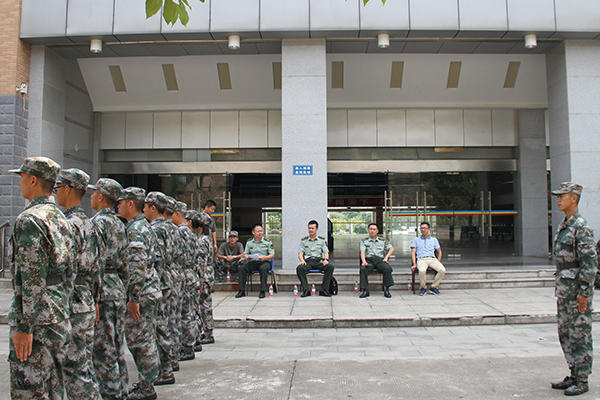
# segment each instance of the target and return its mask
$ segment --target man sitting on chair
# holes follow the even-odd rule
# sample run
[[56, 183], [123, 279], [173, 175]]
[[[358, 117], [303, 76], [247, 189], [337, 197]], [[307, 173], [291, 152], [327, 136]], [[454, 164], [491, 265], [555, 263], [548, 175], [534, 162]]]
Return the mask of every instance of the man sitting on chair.
[[369, 238], [365, 238], [360, 241], [360, 257], [361, 261], [360, 272], [360, 285], [362, 292], [359, 298], [365, 298], [370, 296], [369, 290], [368, 277], [369, 273], [376, 269], [383, 274], [384, 286], [384, 295], [387, 299], [392, 297], [388, 289], [394, 285], [392, 273], [392, 269], [388, 262], [389, 258], [395, 250], [389, 241], [376, 237], [379, 231], [378, 227], [374, 222], [368, 225]]
[[259, 298], [264, 298], [267, 287], [267, 279], [271, 266], [271, 261], [274, 257], [274, 251], [272, 242], [263, 237], [263, 229], [261, 224], [254, 224], [252, 228], [252, 233], [254, 237], [246, 243], [244, 254], [248, 262], [239, 268], [239, 291], [235, 297], [240, 298], [245, 296], [245, 286], [247, 275], [257, 270], [259, 271], [260, 279], [260, 289]]
[[308, 231], [309, 235], [301, 239], [299, 252], [298, 256], [301, 262], [297, 267], [297, 275], [301, 283], [302, 292], [301, 297], [306, 297], [311, 295], [311, 290], [308, 285], [306, 274], [311, 270], [320, 270], [324, 272], [324, 275], [321, 288], [318, 295], [323, 296], [330, 297], [329, 289], [334, 270], [334, 266], [329, 263], [329, 250], [327, 244], [327, 240], [321, 236], [317, 236], [318, 226], [318, 222], [312, 219], [308, 224]]
[[[430, 236], [430, 223], [423, 221], [420, 226], [421, 236], [414, 239], [411, 245], [412, 251], [412, 270], [418, 269], [419, 273], [420, 289], [419, 295], [422, 296], [427, 293], [426, 278], [426, 273], [429, 266], [437, 272], [435, 276], [434, 281], [429, 289], [432, 294], [439, 295], [440, 293], [438, 289], [441, 281], [445, 274], [445, 268], [441, 262], [442, 257], [442, 253], [440, 245], [437, 239]], [[435, 254], [437, 251], [437, 259]]]

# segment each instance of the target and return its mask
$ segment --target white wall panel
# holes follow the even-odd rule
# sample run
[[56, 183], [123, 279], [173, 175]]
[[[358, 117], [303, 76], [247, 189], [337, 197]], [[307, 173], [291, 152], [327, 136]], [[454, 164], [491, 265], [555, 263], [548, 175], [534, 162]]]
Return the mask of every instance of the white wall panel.
[[182, 148], [203, 148], [205, 149], [210, 147], [210, 112], [196, 111], [198, 112], [182, 112]]
[[267, 111], [240, 111], [239, 116], [239, 148], [264, 148], [268, 147]]
[[154, 141], [153, 139], [154, 148], [165, 148], [176, 149], [181, 148], [181, 130], [182, 126], [181, 117], [182, 119], [181, 112], [158, 112], [154, 114]]
[[406, 147], [406, 110], [377, 110], [377, 147]]
[[239, 111], [211, 111], [210, 138], [210, 148], [239, 148], [239, 125], [238, 121], [239, 115]]
[[434, 110], [409, 109], [406, 112], [407, 146], [412, 147], [422, 147], [435, 146], [434, 133]]
[[463, 130], [463, 117], [462, 110], [435, 110], [435, 146], [463, 146], [464, 141]]
[[125, 149], [125, 127], [126, 113], [103, 113], [101, 121], [101, 149]]
[[268, 112], [268, 148], [281, 148], [282, 144], [282, 119], [280, 110], [272, 110]]
[[377, 110], [348, 110], [348, 143], [349, 147], [373, 147], [377, 146]]
[[492, 133], [491, 110], [474, 110], [464, 110], [464, 145], [468, 147], [471, 146], [492, 146]]
[[328, 110], [327, 115], [327, 143], [328, 147], [348, 147], [348, 110]]
[[492, 124], [493, 146], [516, 146], [515, 114], [515, 110], [492, 110]]
[[125, 148], [130, 149], [148, 149], [153, 147], [152, 138], [153, 140], [153, 113], [139, 112], [141, 113], [127, 113], [126, 119], [125, 140]]

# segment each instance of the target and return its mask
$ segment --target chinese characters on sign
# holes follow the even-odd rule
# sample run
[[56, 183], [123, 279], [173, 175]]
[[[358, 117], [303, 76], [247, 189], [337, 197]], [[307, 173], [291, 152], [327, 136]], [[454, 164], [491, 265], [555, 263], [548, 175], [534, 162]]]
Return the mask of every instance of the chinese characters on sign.
[[293, 175], [313, 175], [313, 165], [294, 165], [293, 168]]

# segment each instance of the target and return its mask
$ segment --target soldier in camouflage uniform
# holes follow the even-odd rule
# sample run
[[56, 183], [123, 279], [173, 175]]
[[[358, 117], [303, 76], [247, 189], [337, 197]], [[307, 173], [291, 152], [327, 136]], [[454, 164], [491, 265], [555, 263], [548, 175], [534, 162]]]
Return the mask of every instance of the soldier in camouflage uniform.
[[172, 219], [173, 223], [177, 225], [184, 243], [183, 260], [183, 268], [185, 276], [185, 281], [182, 302], [182, 315], [181, 348], [179, 358], [180, 361], [191, 360], [195, 358], [194, 346], [198, 335], [198, 324], [196, 318], [196, 310], [195, 305], [198, 304], [200, 284], [198, 271], [199, 259], [198, 238], [191, 230], [185, 217], [187, 206], [184, 202], [177, 202]]
[[557, 298], [557, 315], [559, 339], [571, 374], [562, 381], [551, 384], [552, 388], [565, 390], [565, 395], [579, 395], [588, 391], [588, 376], [592, 373], [593, 348], [591, 331], [592, 325], [592, 305], [593, 291], [597, 270], [595, 243], [592, 229], [578, 211], [578, 205], [582, 190], [581, 186], [572, 182], [563, 182], [559, 189], [551, 193], [557, 196], [558, 209], [566, 214], [557, 230], [554, 241], [554, 254], [557, 266], [555, 294]]
[[71, 266], [74, 261], [73, 254], [74, 246], [71, 227], [51, 196], [53, 186], [61, 167], [50, 159], [43, 157], [25, 158], [19, 169], [8, 171], [21, 174], [20, 184], [22, 196], [30, 202], [16, 220], [10, 242], [9, 255], [14, 293], [9, 312], [10, 335], [9, 346], [11, 399], [54, 398], [63, 398], [62, 369], [64, 346], [70, 335], [69, 308], [69, 297], [73, 287], [73, 272]]
[[75, 285], [70, 304], [70, 320], [72, 327], [72, 337], [66, 344], [65, 359], [63, 366], [65, 390], [68, 398], [102, 399], [98, 387], [94, 379], [94, 369], [92, 359], [92, 355], [94, 344], [94, 328], [96, 317], [96, 309], [99, 299], [100, 280], [98, 263], [99, 247], [99, 234], [94, 224], [86, 215], [81, 203], [89, 182], [89, 175], [81, 170], [75, 168], [61, 171], [55, 188], [57, 203], [66, 209], [65, 216], [74, 229], [74, 236], [77, 256]]
[[172, 357], [173, 363], [173, 371], [179, 371], [179, 361], [181, 346], [180, 338], [181, 336], [181, 321], [183, 298], [183, 292], [185, 281], [185, 276], [183, 264], [185, 263], [185, 242], [180, 231], [172, 219], [173, 214], [175, 210], [177, 202], [173, 197], [166, 196], [167, 201], [164, 214], [163, 215], [166, 221], [171, 222], [168, 226], [173, 240], [172, 257], [173, 255], [173, 266], [171, 271], [173, 278], [172, 296], [173, 302], [172, 307], [171, 320], [169, 325], [172, 331], [171, 333], [173, 340], [173, 353]]
[[128, 391], [128, 378], [127, 365], [125, 359], [125, 331], [124, 320], [126, 309], [126, 291], [125, 286], [128, 281], [127, 260], [128, 252], [127, 248], [128, 242], [124, 224], [117, 218], [114, 208], [122, 189], [121, 185], [115, 180], [108, 178], [100, 178], [95, 185], [89, 185], [93, 190], [91, 197], [91, 208], [98, 212], [92, 217], [92, 221], [97, 227], [102, 244], [99, 259], [101, 282], [99, 309], [99, 318], [95, 328], [94, 349], [93, 358], [96, 376], [103, 399], [121, 399], [126, 398]]
[[172, 297], [173, 279], [172, 273], [173, 265], [172, 251], [174, 246], [170, 228], [171, 222], [164, 219], [163, 215], [167, 205], [167, 200], [165, 195], [160, 192], [149, 192], [145, 199], [144, 214], [151, 226], [157, 237], [157, 243], [162, 259], [162, 269], [159, 273], [163, 295], [163, 300], [159, 303], [156, 321], [155, 325], [160, 363], [160, 372], [159, 377], [155, 380], [154, 385], [160, 385], [175, 384], [175, 379], [173, 372], [173, 348], [174, 346], [171, 329], [169, 325], [174, 302]]
[[134, 385], [128, 396], [128, 400], [152, 400], [158, 398], [153, 385], [159, 374], [160, 365], [154, 323], [157, 313], [158, 304], [162, 298], [162, 293], [158, 276], [155, 266], [160, 260], [156, 257], [157, 249], [157, 237], [142, 213], [145, 202], [146, 193], [144, 189], [136, 187], [130, 187], [123, 190], [119, 198], [118, 207], [119, 214], [127, 220], [126, 229], [129, 241], [128, 248], [129, 253], [128, 258], [129, 282], [127, 288], [127, 312], [125, 316], [125, 327], [128, 347], [136, 363], [140, 382]]
[[208, 234], [206, 228], [214, 223], [211, 216], [206, 213], [201, 213], [200, 218], [203, 228], [200, 237], [200, 252], [201, 256], [204, 261], [201, 265], [201, 272], [200, 281], [201, 285], [200, 304], [202, 328], [201, 331], [200, 344], [204, 345], [214, 343], [213, 328], [214, 330], [213, 318], [212, 295], [214, 283], [214, 252], [213, 237]]

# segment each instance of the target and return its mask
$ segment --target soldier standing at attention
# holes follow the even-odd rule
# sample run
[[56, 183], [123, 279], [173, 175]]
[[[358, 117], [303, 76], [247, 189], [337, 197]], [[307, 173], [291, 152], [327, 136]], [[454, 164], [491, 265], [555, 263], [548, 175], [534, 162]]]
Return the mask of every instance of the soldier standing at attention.
[[14, 293], [9, 312], [9, 351], [11, 399], [50, 398], [63, 398], [62, 373], [62, 363], [65, 345], [71, 329], [69, 318], [69, 297], [72, 290], [73, 271], [70, 266], [74, 263], [72, 229], [64, 215], [55, 204], [51, 194], [54, 183], [60, 171], [60, 166], [52, 160], [44, 157], [25, 158], [19, 169], [8, 171], [21, 174], [20, 183], [22, 197], [31, 201], [17, 218], [10, 241], [9, 255]]
[[261, 224], [254, 224], [252, 228], [253, 238], [246, 243], [244, 254], [248, 262], [239, 268], [239, 291], [235, 297], [240, 298], [245, 296], [245, 286], [247, 274], [257, 270], [259, 271], [260, 279], [260, 287], [259, 298], [264, 298], [267, 287], [267, 279], [271, 265], [271, 261], [274, 257], [274, 251], [272, 242], [263, 237], [263, 229]]
[[558, 228], [554, 240], [554, 254], [557, 266], [555, 292], [557, 299], [557, 318], [559, 339], [571, 374], [560, 382], [552, 383], [551, 388], [565, 390], [564, 394], [570, 396], [579, 395], [588, 391], [588, 376], [592, 373], [593, 348], [591, 331], [592, 327], [592, 305], [593, 291], [597, 270], [595, 243], [592, 229], [578, 211], [578, 205], [583, 187], [573, 182], [564, 182], [552, 194], [557, 196], [558, 209], [566, 214]]
[[393, 246], [386, 240], [382, 239], [377, 236], [379, 232], [378, 226], [374, 223], [370, 223], [368, 227], [369, 237], [362, 239], [359, 245], [361, 265], [360, 268], [360, 285], [362, 292], [359, 298], [365, 298], [370, 296], [369, 290], [368, 277], [369, 273], [375, 269], [379, 271], [383, 274], [384, 286], [384, 295], [387, 299], [392, 297], [389, 288], [394, 285], [392, 273], [392, 268], [389, 263], [389, 257], [393, 254], [394, 250]]
[[70, 322], [72, 326], [71, 337], [66, 346], [65, 359], [63, 365], [65, 390], [68, 398], [73, 399], [78, 398], [101, 399], [98, 385], [94, 379], [94, 370], [92, 356], [94, 345], [94, 327], [97, 315], [97, 307], [99, 300], [100, 279], [98, 262], [99, 248], [99, 234], [94, 224], [86, 215], [81, 203], [89, 182], [89, 175], [81, 170], [76, 168], [61, 171], [55, 187], [56, 198], [59, 205], [65, 208], [65, 216], [74, 229], [74, 236], [76, 248], [77, 264], [74, 290], [71, 300]]
[[157, 238], [158, 247], [163, 260], [163, 267], [159, 274], [163, 295], [163, 299], [159, 303], [155, 327], [160, 363], [160, 373], [153, 385], [166, 385], [175, 383], [175, 378], [173, 372], [173, 342], [172, 333], [169, 322], [174, 307], [174, 303], [172, 289], [173, 285], [172, 266], [172, 258], [173, 242], [170, 229], [167, 224], [172, 225], [170, 221], [166, 221], [163, 216], [167, 204], [166, 196], [160, 192], [153, 191], [147, 194], [145, 199], [144, 212], [145, 217], [150, 223], [151, 227], [155, 233]]
[[197, 296], [194, 296], [195, 302], [193, 306], [195, 313], [195, 321], [197, 325], [196, 334], [196, 340], [194, 346], [194, 352], [198, 352], [202, 351], [201, 336], [203, 328], [203, 320], [202, 313], [201, 296], [203, 292], [203, 288], [202, 283], [206, 281], [207, 267], [207, 259], [209, 258], [212, 247], [211, 240], [205, 235], [203, 235], [203, 225], [201, 221], [200, 213], [194, 210], [188, 210], [185, 215], [189, 227], [194, 235], [196, 240], [197, 252], [194, 258], [194, 269], [198, 277], [199, 289]]
[[199, 345], [211, 344], [215, 342], [213, 334], [214, 327], [213, 318], [212, 296], [214, 280], [214, 271], [213, 267], [214, 255], [214, 248], [212, 240], [209, 235], [209, 225], [214, 222], [208, 213], [202, 213], [199, 215], [200, 221], [199, 228], [200, 238], [199, 236], [200, 249], [200, 253], [202, 261], [200, 271], [200, 282], [201, 286], [200, 299], [201, 323]]
[[103, 399], [119, 399], [126, 398], [128, 391], [128, 375], [125, 357], [125, 335], [124, 318], [126, 310], [126, 291], [125, 286], [128, 281], [127, 260], [127, 250], [128, 242], [124, 224], [117, 217], [114, 208], [122, 190], [121, 185], [115, 180], [108, 178], [100, 178], [95, 185], [89, 185], [93, 190], [90, 201], [92, 207], [97, 213], [91, 218], [98, 230], [100, 239], [103, 245], [100, 252], [100, 267], [101, 283], [99, 307], [99, 320], [95, 327], [94, 350], [93, 358], [94, 362], [96, 377]]
[[301, 297], [306, 297], [311, 295], [311, 293], [306, 276], [309, 270], [316, 269], [323, 271], [324, 275], [319, 295], [322, 296], [330, 297], [329, 289], [334, 270], [334, 266], [329, 263], [329, 251], [326, 239], [321, 236], [317, 236], [318, 224], [317, 220], [311, 220], [308, 224], [308, 230], [309, 236], [301, 238], [298, 257], [301, 263], [296, 267], [297, 275], [301, 283], [302, 292]]
[[158, 304], [163, 297], [155, 264], [159, 261], [156, 256], [157, 239], [150, 225], [142, 213], [145, 197], [145, 190], [137, 187], [130, 187], [123, 190], [119, 198], [118, 207], [119, 214], [127, 220], [126, 229], [129, 241], [128, 248], [128, 266], [130, 278], [127, 287], [127, 312], [125, 316], [125, 329], [127, 344], [136, 364], [140, 381], [128, 394], [127, 400], [152, 400], [158, 398], [153, 385], [158, 375], [160, 367], [154, 324], [156, 318]]

